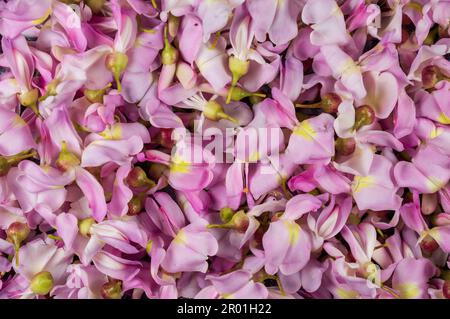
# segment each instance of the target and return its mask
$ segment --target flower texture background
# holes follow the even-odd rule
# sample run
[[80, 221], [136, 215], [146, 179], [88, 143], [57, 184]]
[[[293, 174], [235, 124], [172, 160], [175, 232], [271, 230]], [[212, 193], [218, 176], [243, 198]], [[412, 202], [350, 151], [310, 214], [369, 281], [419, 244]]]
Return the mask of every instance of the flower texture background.
[[0, 298], [76, 299], [87, 298], [390, 298], [450, 298], [450, 1], [446, 0], [71, 0], [1, 0], [0, 5]]

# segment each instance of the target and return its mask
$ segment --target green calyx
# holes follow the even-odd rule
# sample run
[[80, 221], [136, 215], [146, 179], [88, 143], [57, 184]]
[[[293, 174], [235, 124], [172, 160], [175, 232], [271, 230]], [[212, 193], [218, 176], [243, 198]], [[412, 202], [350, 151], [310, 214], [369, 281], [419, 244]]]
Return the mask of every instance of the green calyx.
[[248, 73], [250, 62], [241, 60], [238, 58], [234, 56], [230, 56], [228, 61], [228, 65], [230, 70], [232, 74], [232, 86], [236, 86], [236, 85], [240, 78]]
[[78, 223], [78, 226], [80, 234], [85, 237], [89, 237], [90, 235], [90, 230], [92, 225], [95, 224], [95, 219], [91, 217], [80, 220]]
[[208, 101], [203, 111], [203, 113], [207, 119], [214, 121], [219, 121], [217, 120], [225, 119], [237, 124], [238, 124], [238, 121], [232, 117], [225, 113], [222, 107], [218, 102], [214, 100], [209, 100], [211, 101]]
[[114, 52], [107, 55], [106, 60], [106, 65], [107, 69], [113, 73], [116, 82], [117, 88], [117, 89], [120, 93], [121, 89], [120, 76], [125, 70], [128, 64], [128, 57], [126, 54], [119, 52]]
[[33, 293], [43, 296], [48, 294], [50, 292], [54, 285], [54, 281], [53, 277], [51, 273], [47, 271], [44, 271], [40, 272], [34, 276], [30, 283], [30, 288]]
[[106, 93], [106, 90], [111, 87], [111, 83], [110, 83], [104, 88], [96, 90], [86, 89], [83, 91], [84, 95], [89, 102], [94, 103], [103, 103], [103, 98]]
[[37, 105], [39, 94], [39, 92], [37, 88], [21, 93], [19, 96], [19, 103], [25, 107], [28, 107], [32, 109], [35, 114], [39, 114], [38, 108]]
[[130, 172], [127, 177], [126, 180], [128, 184], [129, 185], [135, 188], [146, 187], [150, 189], [156, 185], [154, 181], [147, 177], [146, 173], [145, 172], [141, 167], [137, 166], [135, 166]]
[[332, 93], [326, 93], [323, 97], [321, 101], [316, 103], [306, 104], [297, 103], [296, 102], [295, 107], [299, 108], [308, 109], [321, 109], [323, 112], [332, 114], [337, 113], [339, 105], [343, 102], [341, 98], [338, 94], [334, 93], [330, 92]]
[[243, 210], [241, 210], [232, 215], [231, 219], [227, 222], [223, 224], [210, 224], [206, 227], [209, 228], [214, 228], [231, 229], [235, 230], [239, 232], [244, 233], [247, 229], [249, 225], [249, 218]]
[[227, 207], [222, 207], [224, 208], [220, 209], [220, 217], [222, 221], [222, 222], [226, 223], [230, 222], [232, 218], [235, 213], [231, 208]]
[[68, 149], [66, 140], [62, 142], [61, 150], [56, 161], [56, 166], [60, 169], [64, 171], [66, 171], [77, 166], [81, 163], [79, 158], [73, 153]]
[[25, 151], [12, 156], [0, 156], [0, 177], [8, 174], [10, 168], [18, 163], [22, 160], [36, 156], [37, 154], [35, 150], [28, 150], [30, 151]]
[[101, 289], [101, 294], [104, 299], [121, 299], [122, 295], [122, 281], [113, 279], [103, 285]]
[[337, 154], [345, 156], [351, 155], [354, 151], [356, 146], [356, 143], [354, 138], [342, 138], [338, 137], [335, 142], [335, 149]]
[[[142, 210], [144, 205], [143, 204], [143, 196], [137, 195], [139, 196], [134, 195], [128, 203], [128, 212], [127, 214], [131, 216], [138, 215]], [[146, 193], [141, 193], [144, 194]]]
[[13, 244], [15, 252], [16, 260], [16, 266], [19, 266], [19, 250], [22, 243], [28, 236], [30, 232], [30, 229], [26, 223], [16, 222], [12, 222], [9, 226], [6, 231], [7, 236], [7, 240]]
[[228, 65], [230, 70], [232, 74], [232, 81], [231, 86], [229, 90], [226, 102], [227, 104], [231, 101], [231, 97], [236, 86], [240, 78], [248, 73], [250, 62], [241, 60], [238, 58], [234, 56], [230, 56], [228, 61]]
[[365, 105], [358, 107], [355, 111], [355, 122], [353, 128], [354, 132], [360, 129], [361, 127], [366, 126], [372, 124], [375, 120], [375, 115], [374, 111], [371, 107], [367, 105]]
[[[255, 97], [260, 99], [266, 97], [266, 95], [262, 93], [252, 92], [247, 91], [240, 87], [236, 87], [231, 87], [229, 88], [230, 100], [235, 101], [239, 101], [247, 97]], [[231, 94], [230, 92], [231, 90]]]
[[161, 61], [163, 65], [172, 65], [176, 63], [178, 59], [178, 50], [169, 42], [168, 35], [168, 30], [167, 25], [164, 29], [164, 47], [161, 53]]

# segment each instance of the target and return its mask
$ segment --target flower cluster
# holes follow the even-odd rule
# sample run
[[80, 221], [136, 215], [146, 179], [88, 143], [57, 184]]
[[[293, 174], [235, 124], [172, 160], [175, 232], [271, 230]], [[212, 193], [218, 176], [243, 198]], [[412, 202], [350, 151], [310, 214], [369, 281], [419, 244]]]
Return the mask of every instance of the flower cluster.
[[450, 1], [446, 0], [151, 0], [0, 0], [0, 298], [450, 298]]

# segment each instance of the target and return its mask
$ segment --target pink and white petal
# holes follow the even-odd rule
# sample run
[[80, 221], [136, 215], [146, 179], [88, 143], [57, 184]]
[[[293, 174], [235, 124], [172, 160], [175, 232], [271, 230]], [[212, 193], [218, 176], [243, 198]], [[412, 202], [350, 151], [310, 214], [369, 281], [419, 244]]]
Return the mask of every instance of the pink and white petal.
[[93, 259], [93, 263], [98, 270], [106, 275], [119, 280], [126, 281], [130, 280], [136, 276], [139, 272], [142, 266], [141, 262], [125, 259], [124, 259], [108, 252], [101, 251], [95, 255]]
[[125, 215], [128, 210], [128, 202], [133, 198], [133, 192], [125, 185], [124, 181], [131, 169], [130, 163], [125, 165], [118, 168], [116, 174], [114, 182], [111, 200], [108, 204], [108, 210], [111, 216], [119, 217]]
[[431, 277], [435, 275], [436, 269], [432, 262], [426, 259], [422, 259], [406, 258], [399, 262], [393, 274], [392, 281], [393, 288], [400, 292], [400, 298], [409, 299], [422, 299], [428, 297], [427, 289], [428, 287], [428, 282]]
[[265, 234], [264, 234], [262, 242], [265, 253], [265, 270], [267, 273], [272, 275], [278, 272], [280, 266], [283, 262], [287, 253], [289, 248], [290, 240], [291, 235], [287, 228], [290, 227], [293, 222], [286, 220], [280, 220], [275, 222], [270, 223], [269, 228]]
[[367, 90], [367, 94], [362, 103], [369, 105], [373, 108], [376, 116], [381, 119], [387, 118], [393, 110], [398, 100], [398, 80], [389, 72], [378, 73], [376, 72], [364, 72], [363, 79], [364, 85]]
[[[185, 61], [192, 65], [197, 57], [201, 47], [202, 43], [203, 34], [209, 32], [203, 27], [202, 29], [202, 23], [199, 18], [193, 15], [187, 15], [183, 17], [181, 24], [181, 31], [178, 37], [179, 43], [180, 52], [182, 56]], [[206, 28], [208, 25], [208, 21], [203, 20], [203, 24]], [[201, 3], [199, 8], [200, 10]]]
[[311, 249], [311, 244], [310, 235], [307, 233], [305, 228], [301, 228], [298, 224], [294, 223], [289, 227], [290, 237], [290, 242], [288, 250], [282, 263], [279, 268], [280, 272], [286, 275], [294, 274], [304, 268], [310, 259]]
[[62, 238], [67, 249], [72, 249], [73, 242], [75, 241], [78, 231], [78, 222], [77, 218], [73, 215], [68, 213], [61, 213], [56, 217], [55, 221], [55, 225], [58, 232], [58, 235]]
[[89, 203], [89, 207], [92, 211], [92, 215], [97, 222], [101, 222], [106, 215], [107, 211], [107, 207], [103, 188], [96, 178], [86, 170], [80, 167], [76, 167], [76, 182], [79, 187], [87, 199]]
[[310, 212], [315, 211], [321, 207], [323, 202], [316, 197], [312, 195], [308, 194], [301, 194], [295, 196], [289, 200], [286, 204], [285, 212], [282, 216], [282, 219], [296, 220], [300, 218], [305, 214]]

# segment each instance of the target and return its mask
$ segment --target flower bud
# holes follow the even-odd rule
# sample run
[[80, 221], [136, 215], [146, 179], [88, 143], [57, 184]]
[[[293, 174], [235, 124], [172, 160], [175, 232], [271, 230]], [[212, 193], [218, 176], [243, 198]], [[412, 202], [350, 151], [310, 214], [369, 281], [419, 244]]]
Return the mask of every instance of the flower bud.
[[220, 209], [220, 217], [223, 222], [225, 223], [230, 222], [235, 212], [230, 208], [228, 207], [222, 207], [224, 208]]
[[9, 226], [6, 231], [8, 241], [9, 241], [14, 244], [15, 248], [19, 248], [21, 244], [28, 236], [30, 232], [30, 229], [26, 223], [16, 222], [12, 222]]
[[152, 179], [157, 180], [162, 176], [167, 169], [167, 166], [163, 164], [159, 163], [152, 163], [148, 171], [149, 174]]
[[249, 218], [243, 210], [241, 210], [234, 214], [231, 220], [231, 222], [236, 226], [233, 228], [239, 232], [240, 232], [244, 233], [247, 229], [249, 225]]
[[94, 103], [103, 103], [103, 98], [106, 93], [106, 89], [112, 86], [109, 84], [104, 88], [96, 90], [86, 89], [83, 91], [84, 95], [89, 102]]
[[117, 89], [120, 93], [121, 89], [120, 76], [122, 73], [126, 68], [128, 64], [128, 57], [126, 54], [119, 52], [115, 52], [107, 55], [105, 63], [108, 70], [112, 72], [114, 74], [115, 82], [116, 80]]
[[364, 126], [369, 125], [373, 123], [375, 119], [375, 114], [373, 110], [370, 106], [366, 105], [365, 105], [358, 107], [355, 111], [355, 122], [353, 128], [355, 130], [357, 130]]
[[430, 65], [425, 67], [422, 71], [422, 83], [424, 88], [426, 89], [430, 89], [432, 88], [438, 83], [439, 79], [439, 70], [436, 66], [432, 65]]
[[438, 249], [439, 248], [439, 244], [431, 237], [432, 236], [426, 235], [420, 243], [420, 247], [421, 247], [423, 251], [430, 253], [431, 253]]
[[335, 147], [336, 153], [343, 156], [347, 156], [352, 154], [354, 152], [356, 145], [354, 138], [342, 138], [338, 137], [335, 142]]
[[60, 170], [65, 171], [66, 171], [77, 166], [81, 163], [78, 157], [68, 149], [66, 141], [62, 142], [61, 150], [56, 161], [56, 165]]
[[230, 70], [232, 74], [232, 86], [235, 86], [240, 78], [248, 73], [250, 62], [241, 60], [238, 58], [234, 56], [230, 56], [228, 61], [228, 65]]
[[433, 213], [437, 208], [438, 204], [438, 197], [437, 193], [434, 193], [430, 194], [422, 194], [421, 210], [424, 215], [429, 215]]
[[38, 100], [39, 92], [37, 88], [30, 90], [27, 92], [21, 93], [19, 97], [20, 104], [26, 107], [29, 107], [35, 104]]
[[100, 12], [102, 9], [104, 5], [106, 0], [84, 0], [84, 2], [92, 11], [92, 12], [96, 14]]
[[444, 282], [442, 290], [443, 290], [443, 295], [446, 299], [450, 299], [450, 280], [445, 280], [445, 282]]
[[28, 107], [32, 109], [37, 115], [38, 113], [37, 105], [39, 93], [38, 89], [34, 88], [36, 89], [29, 90], [28, 92], [21, 93], [19, 96], [19, 103], [25, 107]]
[[122, 281], [113, 279], [103, 285], [101, 289], [101, 294], [104, 299], [121, 299], [122, 295]]
[[169, 128], [161, 128], [159, 134], [159, 141], [160, 145], [171, 150], [175, 143], [172, 139], [172, 135], [173, 129]]
[[43, 296], [48, 294], [50, 292], [54, 285], [54, 281], [53, 277], [51, 273], [47, 271], [44, 271], [40, 272], [34, 276], [30, 283], [30, 288], [33, 293]]
[[207, 119], [214, 121], [217, 121], [221, 119], [224, 119], [237, 123], [237, 120], [233, 118], [224, 112], [222, 107], [218, 102], [214, 100], [209, 100], [211, 101], [208, 101], [203, 111], [203, 113]]
[[150, 188], [155, 186], [154, 182], [148, 178], [146, 174], [142, 168], [138, 166], [135, 166], [130, 172], [127, 177], [126, 180], [128, 184], [129, 185], [135, 188], [144, 187], [146, 187], [145, 186]]
[[165, 45], [161, 53], [161, 60], [163, 65], [172, 65], [176, 63], [178, 59], [178, 50], [172, 45], [170, 43], [168, 39], [167, 31], [167, 27], [165, 27], [164, 32], [164, 41]]
[[339, 105], [343, 102], [341, 98], [338, 94], [334, 93], [328, 93], [323, 96], [321, 104], [321, 108], [324, 112], [333, 114], [337, 113]]
[[243, 99], [244, 98], [249, 97], [264, 98], [266, 95], [262, 93], [256, 93], [250, 92], [240, 87], [237, 87], [237, 86], [233, 88], [229, 88], [230, 91], [231, 89], [231, 100], [235, 101], [239, 101]]
[[161, 60], [163, 65], [172, 65], [176, 63], [178, 59], [178, 50], [173, 46], [169, 44], [170, 45], [165, 46], [161, 54]]
[[134, 216], [132, 215], [137, 215], [142, 211], [143, 207], [143, 205], [141, 197], [137, 196], [133, 196], [129, 202], [128, 203], [128, 215]]
[[80, 234], [85, 237], [89, 237], [90, 236], [90, 232], [91, 226], [95, 223], [95, 219], [91, 217], [87, 218], [86, 218], [79, 221], [78, 224]]
[[334, 114], [338, 112], [339, 105], [343, 102], [342, 101], [341, 97], [337, 94], [332, 92], [329, 93], [328, 93], [323, 96], [321, 101], [314, 103], [307, 104], [297, 103], [296, 102], [295, 107], [299, 108], [310, 109], [318, 109], [320, 108], [323, 112], [327, 113]]
[[251, 105], [255, 105], [263, 101], [266, 95], [265, 94], [261, 94], [259, 95], [251, 95], [249, 98], [250, 103]]
[[211, 224], [206, 227], [210, 228], [217, 228], [232, 229], [242, 233], [245, 233], [249, 225], [249, 218], [243, 210], [239, 211], [233, 215], [230, 221], [224, 224]]

